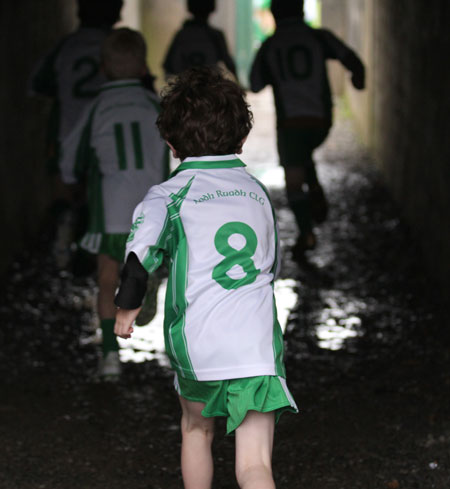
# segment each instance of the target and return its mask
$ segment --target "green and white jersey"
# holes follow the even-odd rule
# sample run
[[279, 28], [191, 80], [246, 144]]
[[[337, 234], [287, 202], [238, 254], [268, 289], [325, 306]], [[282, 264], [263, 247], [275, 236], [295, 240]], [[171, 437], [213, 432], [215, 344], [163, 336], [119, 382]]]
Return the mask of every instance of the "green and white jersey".
[[73, 128], [81, 114], [87, 105], [98, 93], [100, 86], [107, 81], [105, 76], [99, 71], [100, 59], [100, 48], [101, 44], [108, 33], [106, 29], [86, 27], [80, 27], [77, 31], [64, 38], [52, 52], [40, 62], [31, 80], [31, 88], [32, 92], [54, 97], [57, 102], [58, 116], [57, 140], [61, 142]]
[[132, 222], [133, 211], [151, 186], [162, 182], [168, 175], [168, 153], [166, 144], [161, 138], [155, 124], [159, 111], [159, 105], [155, 96], [145, 89], [138, 80], [122, 80], [103, 84], [99, 95], [83, 114], [73, 130], [63, 141], [61, 167], [61, 175], [65, 183], [73, 183], [82, 179], [87, 179], [89, 215], [88, 231], [92, 236], [92, 252], [96, 252], [94, 235], [102, 233], [128, 233]]
[[245, 165], [234, 155], [186, 158], [167, 181], [151, 188], [134, 213], [134, 221], [127, 244], [127, 255], [133, 252], [147, 271], [152, 273], [161, 263], [164, 256], [171, 258], [166, 296], [164, 329], [166, 350], [175, 371], [184, 378], [203, 380], [219, 380], [264, 375], [276, 375], [284, 377], [282, 332], [277, 319], [273, 288], [278, 262], [278, 238], [274, 211], [264, 186], [245, 171]]
[[298, 18], [287, 18], [279, 21], [274, 34], [264, 41], [256, 55], [251, 69], [250, 80], [252, 91], [257, 92], [267, 85], [272, 85], [273, 89], [278, 120], [282, 120], [303, 117], [311, 117], [331, 120], [331, 109], [332, 103], [326, 64], [326, 59], [338, 59], [346, 65], [346, 60], [355, 57], [353, 51], [329, 31], [324, 29], [313, 29]]

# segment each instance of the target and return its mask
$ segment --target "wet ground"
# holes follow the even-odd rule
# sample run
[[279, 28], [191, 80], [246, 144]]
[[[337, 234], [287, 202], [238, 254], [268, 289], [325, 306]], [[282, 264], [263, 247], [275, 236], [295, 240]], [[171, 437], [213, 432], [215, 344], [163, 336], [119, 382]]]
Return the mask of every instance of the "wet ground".
[[[291, 261], [289, 246], [295, 241], [296, 233], [292, 214], [287, 211], [271, 128], [273, 116], [265, 96], [251, 98], [257, 122], [243, 156], [253, 172], [269, 185], [279, 218], [284, 255], [282, 272], [276, 290], [281, 322], [285, 330], [288, 383], [302, 414], [284, 415], [277, 428], [274, 451], [274, 473], [278, 488], [341, 489], [450, 489], [450, 349], [449, 318], [439, 298], [439, 289], [425, 273], [420, 251], [369, 158], [356, 141], [349, 120], [340, 118], [325, 145], [317, 153], [318, 169], [331, 205], [329, 219], [318, 229], [319, 245], [300, 266]], [[74, 279], [70, 273], [56, 270], [48, 253], [49, 244], [44, 236], [12, 265], [8, 282], [1, 288], [0, 369], [0, 488], [5, 489], [124, 489], [169, 489], [182, 487], [179, 465], [179, 410], [160, 344], [160, 314], [147, 326], [141, 329], [134, 343], [121, 342], [124, 373], [118, 384], [98, 382], [96, 372], [99, 350], [95, 334], [95, 278]], [[235, 488], [233, 469], [233, 437], [224, 436], [224, 424], [219, 420], [214, 448], [216, 460], [215, 489]]]

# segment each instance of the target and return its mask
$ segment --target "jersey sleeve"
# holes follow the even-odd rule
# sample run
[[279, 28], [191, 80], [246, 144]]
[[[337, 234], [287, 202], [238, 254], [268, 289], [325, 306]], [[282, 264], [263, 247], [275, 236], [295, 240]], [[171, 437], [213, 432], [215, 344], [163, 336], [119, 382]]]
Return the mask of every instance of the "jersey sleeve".
[[46, 55], [41, 58], [37, 63], [32, 73], [28, 82], [28, 94], [33, 96], [37, 94], [52, 97], [57, 97], [58, 93], [58, 82], [55, 64], [61, 50], [67, 39], [67, 37], [65, 37]]
[[346, 69], [348, 69], [352, 74], [352, 83], [355, 88], [359, 89], [363, 89], [365, 85], [365, 69], [363, 63], [354, 51], [332, 33], [332, 32], [325, 29], [317, 29], [316, 32], [324, 48], [325, 57], [329, 59], [336, 59], [340, 61]]
[[269, 44], [269, 39], [267, 39], [261, 46], [256, 55], [252, 64], [250, 75], [250, 87], [253, 92], [258, 92], [263, 89], [266, 85], [270, 84], [270, 71], [267, 64], [266, 58], [266, 54]]
[[73, 129], [62, 142], [60, 166], [61, 176], [64, 183], [70, 184], [75, 183], [80, 180], [86, 170], [89, 163], [91, 150], [90, 145], [91, 128], [95, 110], [96, 104], [92, 104], [84, 112]]
[[167, 243], [171, 233], [172, 227], [168, 214], [167, 208], [168, 200], [160, 187], [156, 185], [151, 188], [142, 202], [136, 208], [133, 214], [133, 222], [126, 246], [126, 258], [131, 252], [135, 253], [141, 263], [148, 272], [152, 272], [158, 268], [161, 264], [167, 247]]
[[170, 237], [171, 227], [167, 212], [166, 201], [163, 194], [158, 191], [158, 186], [154, 186], [149, 192], [145, 198], [136, 208], [133, 215], [133, 222], [126, 246], [126, 262], [121, 274], [121, 281], [119, 289], [114, 301], [117, 306], [126, 309], [134, 309], [140, 306], [144, 298], [147, 286], [147, 278], [149, 273], [157, 269], [162, 263], [166, 249], [168, 238]]

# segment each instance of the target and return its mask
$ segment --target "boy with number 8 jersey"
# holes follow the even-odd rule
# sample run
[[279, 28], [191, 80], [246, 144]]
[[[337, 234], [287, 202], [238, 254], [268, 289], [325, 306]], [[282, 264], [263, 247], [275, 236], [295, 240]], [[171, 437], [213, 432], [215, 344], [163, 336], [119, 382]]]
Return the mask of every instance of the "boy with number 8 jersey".
[[147, 275], [152, 273], [167, 259], [169, 266], [169, 278], [166, 297], [164, 330], [166, 350], [175, 373], [175, 383], [182, 409], [182, 440], [181, 461], [185, 488], [206, 489], [211, 487], [213, 472], [211, 449], [215, 416], [227, 417], [227, 433], [236, 433], [236, 477], [241, 488], [274, 489], [271, 466], [274, 425], [283, 410], [298, 411], [286, 385], [283, 358], [283, 337], [277, 318], [273, 287], [278, 265], [278, 237], [274, 211], [265, 188], [246, 171], [244, 163], [237, 156], [252, 126], [252, 116], [241, 89], [214, 68], [194, 68], [184, 72], [169, 83], [161, 102], [162, 109], [157, 124], [161, 134], [181, 163], [168, 181], [151, 188], [134, 213], [134, 222], [127, 244], [127, 257], [118, 294], [115, 300], [117, 307], [115, 333], [123, 338], [129, 338], [144, 295]]
[[142, 86], [140, 79], [147, 72], [145, 42], [140, 33], [127, 28], [121, 28], [111, 32], [103, 43], [101, 53], [102, 68], [109, 81], [101, 87], [100, 94], [82, 116], [73, 130], [63, 142], [63, 158], [61, 164], [62, 178], [68, 184], [86, 180], [87, 185], [88, 215], [87, 231], [80, 241], [80, 245], [84, 250], [97, 255], [98, 271], [98, 309], [103, 339], [103, 360], [100, 367], [100, 374], [104, 376], [117, 376], [120, 372], [117, 338], [114, 334], [114, 322], [115, 312], [114, 297], [119, 279], [119, 268], [124, 258], [125, 244], [132, 220], [133, 210], [151, 186], [162, 182], [168, 175], [168, 153], [155, 125], [160, 108], [156, 96]]

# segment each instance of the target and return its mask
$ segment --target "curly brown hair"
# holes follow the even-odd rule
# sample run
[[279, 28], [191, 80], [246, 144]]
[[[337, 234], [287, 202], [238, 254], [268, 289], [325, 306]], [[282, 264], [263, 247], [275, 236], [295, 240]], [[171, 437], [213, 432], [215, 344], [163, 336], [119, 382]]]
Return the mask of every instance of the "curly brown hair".
[[246, 137], [252, 127], [253, 116], [245, 99], [245, 91], [234, 82], [224, 77], [221, 71], [214, 67], [196, 67], [185, 71], [171, 81], [162, 93], [161, 112], [156, 122], [162, 137], [173, 146], [176, 152], [176, 157], [182, 160], [190, 156], [224, 155], [239, 152]]

